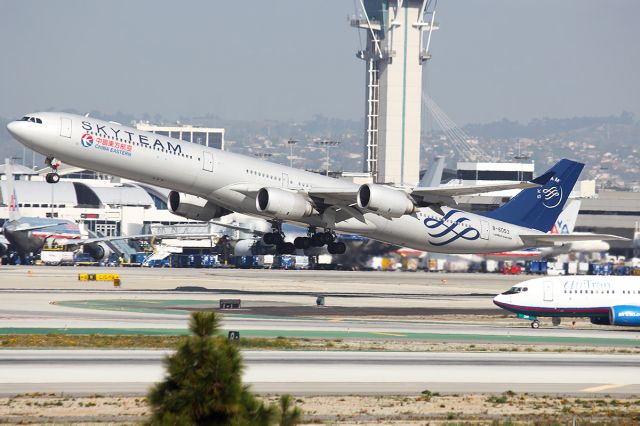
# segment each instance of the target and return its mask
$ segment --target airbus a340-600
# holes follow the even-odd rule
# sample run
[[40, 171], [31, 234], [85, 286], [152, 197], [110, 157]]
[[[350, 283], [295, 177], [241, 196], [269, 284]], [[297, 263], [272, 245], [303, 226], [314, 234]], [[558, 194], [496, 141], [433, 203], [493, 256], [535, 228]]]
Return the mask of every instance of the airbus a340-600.
[[[76, 166], [172, 189], [169, 198], [170, 209], [178, 215], [197, 220], [211, 220], [233, 211], [268, 218], [273, 225], [273, 231], [264, 235], [265, 243], [276, 245], [280, 253], [293, 253], [295, 249], [326, 245], [331, 254], [345, 253], [345, 244], [335, 241], [335, 233], [353, 233], [397, 245], [426, 251], [450, 253], [480, 253], [506, 251], [535, 246], [549, 246], [566, 241], [620, 238], [616, 236], [547, 234], [561, 211], [584, 165], [574, 161], [562, 159], [546, 173], [530, 182], [479, 186], [398, 188], [380, 184], [357, 184], [241, 155], [138, 130], [116, 123], [66, 113], [42, 112], [31, 114], [8, 124], [8, 130], [20, 143], [45, 156], [52, 170], [47, 176], [47, 182], [56, 183], [59, 179], [55, 166], [58, 160]], [[496, 210], [480, 214], [469, 213], [455, 208], [454, 196], [514, 188], [523, 189], [517, 196]], [[309, 235], [286, 243], [281, 229], [282, 221], [308, 226]]]

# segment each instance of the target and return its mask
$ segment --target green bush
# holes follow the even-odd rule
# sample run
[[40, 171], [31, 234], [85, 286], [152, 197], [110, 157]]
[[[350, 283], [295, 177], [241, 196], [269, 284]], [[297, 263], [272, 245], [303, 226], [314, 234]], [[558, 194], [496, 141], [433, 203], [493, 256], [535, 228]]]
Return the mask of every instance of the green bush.
[[291, 405], [291, 400], [286, 395], [281, 398], [280, 407], [285, 407], [286, 411], [273, 404], [268, 405], [257, 399], [241, 381], [243, 362], [237, 345], [224, 338], [214, 336], [219, 332], [221, 316], [213, 312], [193, 312], [190, 321], [190, 329], [193, 335], [181, 341], [175, 354], [165, 358], [166, 374], [164, 380], [153, 386], [148, 395], [148, 399], [152, 410], [151, 425], [268, 425], [280, 423], [287, 426], [299, 423], [302, 416], [301, 410]]

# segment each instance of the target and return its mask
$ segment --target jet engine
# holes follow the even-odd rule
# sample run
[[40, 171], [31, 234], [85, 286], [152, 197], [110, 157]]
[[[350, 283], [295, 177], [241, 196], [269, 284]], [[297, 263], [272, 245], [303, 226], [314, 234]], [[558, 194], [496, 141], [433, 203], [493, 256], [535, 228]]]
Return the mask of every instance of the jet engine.
[[99, 261], [103, 259], [105, 255], [105, 251], [104, 249], [100, 244], [96, 243], [91, 243], [93, 244], [87, 244], [83, 246], [83, 251], [88, 254], [97, 261]]
[[622, 305], [618, 306], [614, 306], [610, 308], [609, 316], [609, 320], [610, 324], [618, 326], [640, 326], [640, 307], [631, 305]]
[[1, 257], [8, 253], [9, 250], [7, 245], [5, 244], [0, 243], [0, 257]]
[[225, 215], [232, 212], [205, 199], [195, 196], [189, 194], [171, 191], [168, 198], [168, 206], [170, 211], [174, 214], [193, 220], [204, 221], [208, 221]]
[[305, 217], [317, 213], [310, 201], [305, 197], [299, 193], [284, 190], [277, 188], [262, 188], [258, 193], [256, 199], [256, 207], [259, 212], [271, 215], [278, 218], [287, 219], [292, 219]]
[[415, 210], [415, 206], [412, 200], [404, 191], [391, 188], [387, 186], [374, 184], [365, 184], [360, 187], [357, 197], [358, 206], [360, 207], [387, 217], [398, 218], [406, 214], [412, 214]]
[[591, 323], [597, 325], [611, 325], [610, 319], [607, 315], [607, 317], [591, 317], [590, 320]]

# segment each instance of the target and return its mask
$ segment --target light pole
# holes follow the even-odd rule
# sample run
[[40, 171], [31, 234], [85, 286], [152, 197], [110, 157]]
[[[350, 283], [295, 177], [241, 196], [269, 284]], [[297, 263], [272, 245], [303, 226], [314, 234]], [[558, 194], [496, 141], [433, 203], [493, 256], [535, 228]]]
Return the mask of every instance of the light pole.
[[290, 162], [290, 167], [292, 167], [293, 163], [293, 153], [294, 145], [299, 142], [297, 140], [289, 139], [287, 142], [290, 148], [290, 154], [289, 158]]
[[327, 140], [316, 140], [315, 142], [317, 145], [325, 148], [326, 156], [326, 174], [328, 177], [329, 173], [329, 149], [330, 147], [334, 147], [340, 144], [341, 143], [337, 141]]

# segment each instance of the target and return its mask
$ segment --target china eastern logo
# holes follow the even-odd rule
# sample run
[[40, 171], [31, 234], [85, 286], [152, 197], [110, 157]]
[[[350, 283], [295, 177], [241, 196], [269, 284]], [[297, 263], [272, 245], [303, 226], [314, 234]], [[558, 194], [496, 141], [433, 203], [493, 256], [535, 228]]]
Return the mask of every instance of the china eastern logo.
[[89, 134], [84, 134], [81, 138], [81, 142], [82, 146], [87, 148], [92, 146], [94, 142], [93, 137]]
[[541, 188], [537, 190], [537, 198], [542, 200], [542, 204], [547, 208], [551, 209], [557, 207], [561, 202], [563, 198], [563, 191], [560, 185], [560, 179], [554, 176], [548, 181], [553, 186]]

